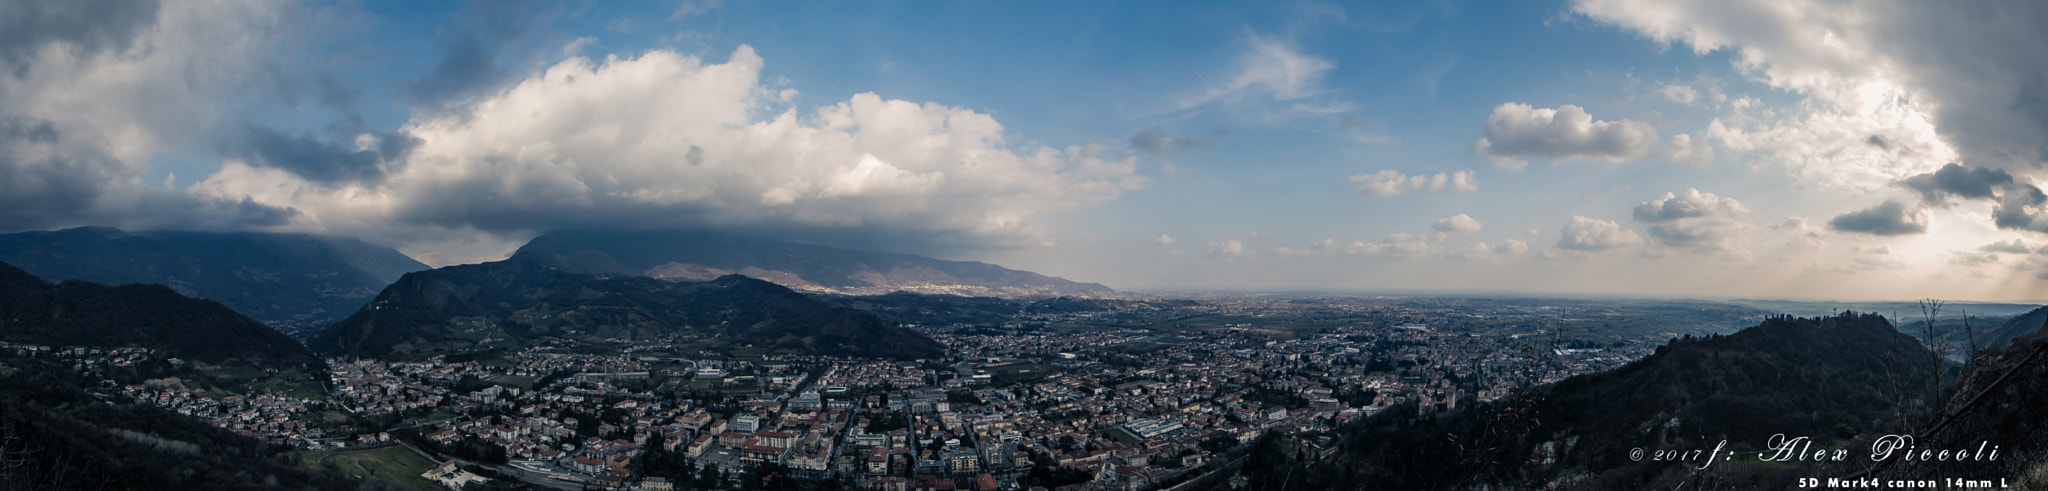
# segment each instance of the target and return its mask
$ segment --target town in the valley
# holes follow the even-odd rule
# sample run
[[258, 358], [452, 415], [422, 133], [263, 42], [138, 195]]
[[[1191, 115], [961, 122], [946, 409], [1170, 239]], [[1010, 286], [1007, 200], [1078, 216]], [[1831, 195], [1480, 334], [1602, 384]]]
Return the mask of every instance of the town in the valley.
[[[665, 342], [551, 343], [470, 359], [442, 356], [420, 361], [330, 358], [321, 391], [259, 391], [240, 395], [191, 388], [170, 379], [121, 384], [106, 379], [94, 392], [110, 400], [140, 401], [211, 421], [222, 428], [315, 453], [403, 447], [437, 464], [420, 476], [455, 489], [496, 480], [563, 489], [690, 489], [760, 478], [834, 482], [842, 488], [987, 490], [1044, 488], [1141, 489], [1198, 479], [1226, 479], [1249, 442], [1264, 434], [1302, 435], [1308, 448], [1319, 444], [1314, 435], [1396, 405], [1413, 404], [1421, 411], [1443, 411], [1502, 397], [1519, 388], [1609, 368], [1640, 358], [1674, 337], [1723, 330], [1711, 322], [1659, 325], [1658, 307], [1458, 301], [1212, 296], [1196, 301], [1139, 310], [1020, 314], [1001, 324], [910, 325], [948, 348], [944, 359], [875, 359], [680, 349]], [[156, 357], [146, 349], [12, 345], [12, 354], [55, 360], [88, 375]], [[1728, 326], [1749, 313], [1728, 312]]]

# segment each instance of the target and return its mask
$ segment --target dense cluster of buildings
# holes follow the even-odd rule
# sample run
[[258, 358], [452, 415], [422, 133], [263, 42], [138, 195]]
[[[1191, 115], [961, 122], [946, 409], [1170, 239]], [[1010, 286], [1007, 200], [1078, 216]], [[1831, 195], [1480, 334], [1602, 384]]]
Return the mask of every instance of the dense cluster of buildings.
[[[202, 418], [231, 431], [273, 443], [300, 446], [312, 445], [314, 440], [323, 437], [325, 431], [307, 423], [306, 413], [329, 404], [325, 398], [304, 398], [269, 392], [236, 393], [203, 387], [191, 387], [177, 377], [165, 377], [121, 385], [114, 381], [114, 372], [146, 373], [152, 370], [183, 369], [189, 366], [188, 362], [151, 349], [128, 347], [43, 346], [0, 342], [0, 349], [14, 356], [34, 358], [61, 365], [97, 381], [86, 388], [88, 392], [106, 399], [123, 395], [131, 400], [153, 404], [181, 414]], [[262, 376], [262, 370], [238, 365], [234, 370]]]
[[[947, 346], [950, 359], [909, 361], [778, 355], [739, 359], [693, 353], [683, 357], [650, 344], [608, 355], [573, 354], [557, 347], [532, 348], [495, 362], [330, 360], [329, 400], [306, 400], [272, 394], [216, 397], [158, 381], [119, 388], [124, 394], [272, 441], [315, 446], [333, 442], [310, 408], [331, 406], [360, 418], [398, 423], [358, 430], [355, 441], [382, 442], [401, 432], [418, 436], [416, 444], [503, 456], [502, 469], [520, 477], [587, 485], [661, 489], [713, 466], [730, 472], [771, 463], [799, 478], [838, 479], [874, 489], [1018, 489], [1034, 468], [1063, 467], [1092, 476], [1082, 487], [1126, 490], [1185, 478], [1263, 433], [1319, 432], [1400, 403], [1435, 412], [1501, 397], [1518, 388], [1612, 367], [1647, 354], [1650, 342], [1568, 347], [1546, 341], [1544, 330], [1508, 335], [1478, 335], [1416, 318], [1337, 325], [1281, 337], [1253, 322], [1178, 329], [1050, 329], [1026, 327], [1022, 322], [1060, 322], [1062, 314], [1041, 314], [1008, 325], [917, 328]], [[87, 372], [98, 364], [134, 363], [153, 355], [145, 350], [6, 346], [45, 350]], [[445, 465], [431, 477], [453, 483], [471, 478]], [[679, 458], [688, 469], [651, 469]]]

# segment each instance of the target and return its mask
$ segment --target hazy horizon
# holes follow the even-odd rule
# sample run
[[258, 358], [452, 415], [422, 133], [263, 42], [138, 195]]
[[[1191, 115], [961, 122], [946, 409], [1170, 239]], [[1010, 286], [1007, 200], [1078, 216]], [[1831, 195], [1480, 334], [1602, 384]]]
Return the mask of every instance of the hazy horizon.
[[1091, 2], [1015, 4], [754, 4], [741, 2], [384, 4], [219, 1], [89, 6], [66, 2], [16, 4], [0, 65], [0, 233], [73, 227], [300, 232], [363, 238], [436, 266], [499, 259], [541, 232], [569, 229], [708, 228], [843, 247], [979, 261], [1127, 290], [1503, 291], [1542, 295], [2042, 301], [2048, 293], [2048, 123], [2048, 39], [2030, 22], [2048, 16], [2042, 4], [1757, 3], [1567, 0], [1502, 4], [1181, 3], [1166, 7]]

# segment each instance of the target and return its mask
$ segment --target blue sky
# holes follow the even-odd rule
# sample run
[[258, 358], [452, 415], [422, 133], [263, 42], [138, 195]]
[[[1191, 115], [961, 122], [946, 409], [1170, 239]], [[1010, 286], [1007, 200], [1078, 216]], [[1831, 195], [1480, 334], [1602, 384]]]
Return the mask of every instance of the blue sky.
[[495, 259], [537, 233], [570, 228], [716, 228], [813, 242], [984, 261], [1128, 289], [1455, 290], [1719, 297], [2041, 299], [2048, 270], [2048, 199], [2035, 184], [2048, 151], [2048, 91], [2041, 7], [2023, 4], [1953, 8], [1915, 3], [1565, 1], [1364, 3], [361, 2], [285, 4], [221, 0], [84, 9], [65, 2], [22, 2], [1, 18], [20, 35], [0, 43], [10, 76], [0, 86], [0, 229], [23, 230], [88, 225], [304, 232], [362, 237], [440, 265]]

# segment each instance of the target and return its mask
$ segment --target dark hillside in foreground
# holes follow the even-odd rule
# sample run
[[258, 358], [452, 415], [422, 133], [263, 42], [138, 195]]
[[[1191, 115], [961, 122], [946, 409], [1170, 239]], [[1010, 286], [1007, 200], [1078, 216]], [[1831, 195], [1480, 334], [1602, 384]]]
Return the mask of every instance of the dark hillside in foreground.
[[347, 316], [404, 273], [429, 268], [393, 249], [346, 238], [247, 232], [224, 233], [171, 231], [127, 232], [102, 226], [51, 231], [0, 234], [0, 260], [52, 281], [80, 280], [113, 285], [136, 283], [166, 285], [183, 295], [217, 301], [243, 314], [289, 333], [308, 331]]
[[305, 347], [285, 335], [214, 302], [185, 297], [161, 285], [104, 285], [73, 280], [53, 285], [9, 265], [0, 262], [0, 340], [17, 343], [56, 346], [136, 347], [164, 350], [172, 356], [213, 364], [238, 361], [265, 368], [284, 368], [319, 363]]
[[2038, 332], [2043, 324], [2048, 322], [2048, 307], [2042, 307], [2007, 320], [1993, 328], [1987, 325], [1988, 331], [1980, 335], [1979, 342], [1980, 346], [1986, 348], [2003, 346], [2013, 342], [2025, 336]]
[[[2048, 424], [2048, 371], [2048, 321], [2038, 311], [2016, 319], [2033, 323], [2028, 331], [2009, 323], [2016, 336], [2009, 345], [1987, 350], [1969, 366], [1973, 371], [1963, 382], [1947, 425], [1939, 431], [1929, 432], [1945, 418], [1928, 417], [1914, 427], [1915, 443], [1919, 448], [1946, 449], [1994, 448], [2001, 456], [1996, 459], [1973, 459], [1957, 461], [1895, 460], [1874, 475], [1886, 479], [1924, 479], [1930, 476], [1954, 476], [1969, 480], [1990, 479], [2012, 489], [2041, 489], [2048, 486]], [[1860, 471], [1872, 465], [1864, 460], [1851, 468]], [[1963, 407], [1971, 400], [1977, 404]]]
[[1774, 434], [1806, 435], [1828, 444], [1856, 445], [1897, 426], [1901, 400], [1911, 411], [1920, 397], [1895, 388], [1930, 386], [1933, 372], [1920, 346], [1878, 315], [1848, 314], [1823, 319], [1776, 317], [1734, 334], [1675, 340], [1652, 355], [1612, 371], [1579, 376], [1465, 410], [1424, 413], [1412, 405], [1391, 408], [1339, 433], [1336, 454], [1300, 472], [1257, 471], [1301, 466], [1285, 454], [1252, 457], [1254, 489], [1350, 489], [1349, 483], [1376, 482], [1390, 489], [1437, 489], [1563, 486], [1590, 489], [1669, 489], [1681, 483], [1700, 484], [1685, 463], [1630, 459], [1633, 450], [1712, 450], [1724, 439], [1735, 456], [1753, 456], [1715, 464], [1714, 482], [1739, 486], [1787, 487], [1813, 469], [1796, 464], [1760, 464], [1753, 458]]
[[119, 401], [107, 402], [80, 389], [86, 381], [66, 367], [0, 347], [0, 457], [0, 490], [161, 490], [176, 489], [263, 490], [343, 490], [386, 489], [381, 483], [362, 483], [344, 474], [300, 468], [284, 448], [267, 444], [149, 404]]

